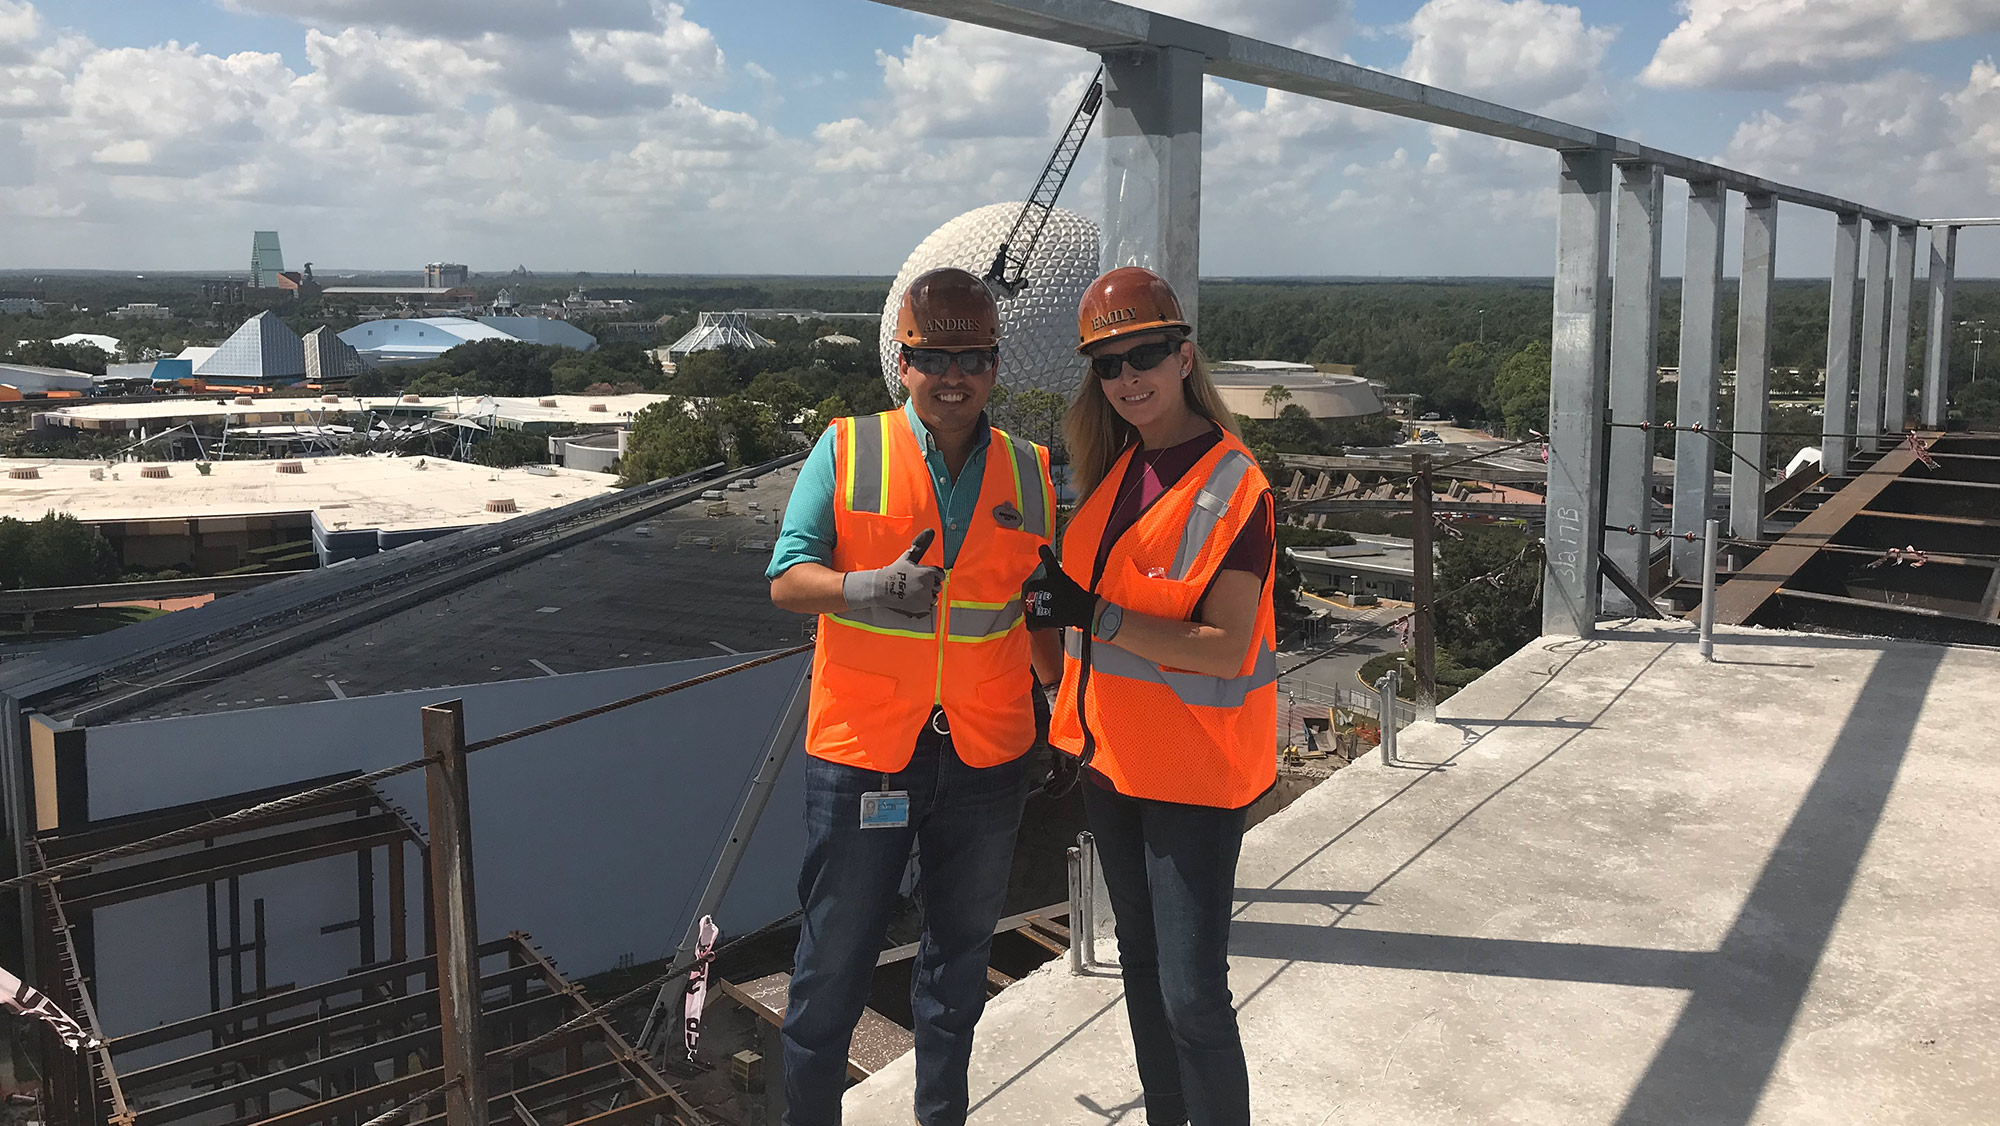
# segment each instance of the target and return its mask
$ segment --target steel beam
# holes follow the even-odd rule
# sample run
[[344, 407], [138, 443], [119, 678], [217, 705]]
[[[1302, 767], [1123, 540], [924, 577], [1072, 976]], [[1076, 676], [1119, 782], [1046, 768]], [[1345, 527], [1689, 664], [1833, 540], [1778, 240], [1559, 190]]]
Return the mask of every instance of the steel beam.
[[[1677, 425], [1715, 427], [1721, 353], [1721, 290], [1726, 227], [1727, 188], [1718, 181], [1690, 182], [1687, 217], [1687, 245], [1682, 282]], [[1702, 546], [1698, 538], [1709, 515], [1713, 501], [1714, 439], [1682, 430], [1675, 437], [1675, 471], [1671, 529], [1677, 538], [1672, 543], [1673, 574], [1684, 579], [1697, 577], [1702, 571]]]
[[1763, 512], [1769, 404], [1772, 303], [1777, 231], [1777, 202], [1772, 196], [1750, 195], [1745, 200], [1738, 318], [1737, 373], [1735, 385], [1733, 450], [1737, 456], [1731, 458], [1730, 531], [1737, 538], [1758, 539], [1763, 536]]
[[1920, 419], [1925, 429], [1942, 430], [1947, 420], [1947, 409], [1957, 226], [1931, 227], [1925, 364], [1920, 404]]
[[421, 712], [425, 758], [432, 760], [425, 770], [431, 833], [431, 866], [435, 890], [433, 924], [438, 943], [441, 1057], [450, 1088], [444, 1099], [449, 1126], [486, 1126], [489, 1090], [483, 1062], [476, 904], [462, 701], [454, 700], [424, 707]]
[[1599, 601], [1599, 557], [1603, 536], [1605, 413], [1608, 397], [1608, 324], [1612, 157], [1609, 152], [1584, 150], [1561, 153], [1558, 207], [1558, 243], [1553, 302], [1548, 483], [1546, 498], [1546, 559], [1543, 633], [1594, 637]]
[[1851, 403], [1854, 383], [1854, 299], [1860, 247], [1860, 217], [1856, 214], [1841, 214], [1837, 218], [1831, 280], [1823, 419], [1822, 468], [1828, 477], [1845, 477], [1851, 440], [1848, 435], [1854, 432]]
[[1910, 323], [1914, 281], [1917, 229], [1914, 225], [1902, 225], [1895, 228], [1891, 284], [1883, 417], [1884, 433], [1894, 436], [1904, 432], [1909, 418], [1908, 390], [1909, 379]]
[[1857, 450], [1871, 452], [1880, 448], [1875, 436], [1883, 432], [1884, 348], [1888, 300], [1887, 290], [1892, 234], [1891, 226], [1884, 221], [1871, 222], [1868, 239], [1861, 333], [1857, 413], [1855, 429]]
[[[1630, 428], [1631, 423], [1652, 423], [1658, 378], [1657, 340], [1664, 176], [1658, 165], [1629, 163], [1619, 165], [1616, 205], [1616, 235], [1611, 298], [1609, 401], [1611, 419], [1625, 425], [1610, 429], [1605, 524], [1636, 529], [1642, 534], [1614, 536], [1604, 549], [1619, 569], [1643, 583], [1649, 571], [1652, 549], [1652, 432]], [[1615, 589], [1609, 596], [1616, 612], [1639, 614], [1646, 610]]]
[[1105, 97], [1098, 127], [1105, 144], [1105, 236], [1102, 265], [1105, 269], [1131, 265], [1145, 266], [1166, 278], [1180, 297], [1189, 322], [1197, 322], [1201, 186], [1203, 55], [1180, 47], [1137, 47], [1103, 52]]
[[1917, 220], [1644, 145], [1636, 141], [1415, 82], [1408, 79], [1107, 0], [877, 0], [888, 6], [1003, 30], [1100, 53], [1135, 46], [1180, 48], [1205, 57], [1207, 74], [1555, 150], [1596, 149], [1627, 159], [1659, 164], [1670, 175], [1689, 180], [1719, 180], [1746, 194], [1768, 194], [1782, 201], [1837, 212], [1860, 212], [1906, 224]]

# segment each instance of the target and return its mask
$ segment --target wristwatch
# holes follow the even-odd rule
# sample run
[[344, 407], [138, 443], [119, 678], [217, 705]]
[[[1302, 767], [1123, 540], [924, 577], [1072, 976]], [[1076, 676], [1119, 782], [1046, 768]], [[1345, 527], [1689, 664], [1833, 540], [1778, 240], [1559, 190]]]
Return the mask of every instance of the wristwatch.
[[1118, 632], [1122, 623], [1122, 611], [1120, 607], [1107, 601], [1104, 607], [1098, 614], [1093, 624], [1092, 635], [1097, 641], [1111, 642]]

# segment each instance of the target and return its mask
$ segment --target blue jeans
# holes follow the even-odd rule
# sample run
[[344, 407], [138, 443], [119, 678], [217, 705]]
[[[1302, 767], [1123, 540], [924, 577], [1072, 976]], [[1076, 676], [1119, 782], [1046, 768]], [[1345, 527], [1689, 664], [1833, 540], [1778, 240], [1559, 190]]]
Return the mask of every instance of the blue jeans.
[[[968, 1108], [967, 1069], [975, 1026], [984, 1008], [992, 931], [1003, 909], [1017, 830], [1030, 783], [1029, 755], [992, 768], [972, 768], [959, 759], [949, 742], [925, 731], [907, 768], [890, 776], [810, 757], [806, 782], [807, 849], [798, 889], [804, 913], [782, 1034], [788, 1126], [836, 1126], [840, 1121], [850, 1041], [863, 1008], [912, 846], [916, 843], [924, 927], [911, 981], [916, 1063], [915, 1113], [923, 1126], [963, 1126]], [[909, 823], [901, 828], [860, 828], [860, 799], [863, 792], [904, 789], [909, 795]]]
[[1237, 862], [1244, 830], [1245, 812], [1132, 798], [1089, 783], [1080, 788], [1113, 908], [1129, 1023], [1150, 1126], [1247, 1126], [1250, 1122], [1247, 1066], [1228, 983], [1227, 945]]

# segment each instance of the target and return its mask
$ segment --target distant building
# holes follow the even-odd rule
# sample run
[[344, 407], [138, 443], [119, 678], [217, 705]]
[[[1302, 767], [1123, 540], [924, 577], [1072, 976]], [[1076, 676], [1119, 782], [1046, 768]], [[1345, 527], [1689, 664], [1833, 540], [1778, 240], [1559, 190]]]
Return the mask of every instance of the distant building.
[[266, 310], [250, 318], [208, 356], [194, 366], [194, 375], [210, 383], [251, 385], [298, 382], [306, 373], [303, 341], [273, 312]]
[[170, 308], [154, 303], [130, 303], [110, 312], [111, 317], [123, 319], [168, 319], [172, 316]]
[[1412, 541], [1393, 537], [1355, 535], [1356, 544], [1339, 547], [1287, 548], [1286, 553], [1308, 587], [1324, 591], [1335, 590], [1347, 595], [1373, 595], [1377, 597], [1407, 601], [1413, 597], [1414, 563]]
[[322, 325], [308, 333], [303, 340], [305, 360], [305, 376], [307, 381], [323, 386], [342, 384], [354, 376], [368, 369], [368, 365], [353, 347]]
[[0, 297], [0, 314], [27, 315], [42, 315], [45, 310], [44, 304], [37, 299], [25, 297]]
[[118, 338], [100, 334], [74, 333], [51, 341], [54, 345], [87, 345], [95, 347], [111, 356], [119, 355], [123, 342]]
[[472, 289], [460, 286], [446, 287], [414, 286], [327, 286], [320, 290], [322, 300], [385, 310], [400, 309], [470, 309], [477, 295]]
[[469, 284], [470, 272], [468, 266], [461, 264], [432, 262], [425, 267], [425, 286], [433, 288], [444, 288], [465, 286]]
[[66, 369], [12, 364], [0, 364], [0, 401], [50, 397], [78, 397], [91, 394], [95, 388], [95, 378], [89, 374]]
[[584, 352], [597, 346], [595, 337], [562, 321], [530, 317], [432, 317], [428, 318], [384, 318], [365, 322], [339, 334], [339, 338], [353, 347], [363, 359], [378, 366], [431, 361], [460, 344], [483, 340], [515, 341], [572, 348]]
[[[1351, 374], [1328, 374], [1308, 364], [1263, 360], [1235, 360], [1215, 363], [1210, 372], [1226, 404], [1236, 413], [1253, 418], [1273, 418], [1287, 406], [1299, 405], [1316, 419], [1363, 417], [1382, 413], [1386, 407], [1367, 379]], [[1273, 387], [1283, 388], [1284, 395], [1275, 402], [1266, 399]]]
[[249, 287], [253, 289], [274, 288], [278, 285], [277, 277], [284, 269], [278, 231], [256, 231], [253, 236], [253, 245], [250, 262], [250, 278]]
[[751, 330], [745, 313], [739, 312], [700, 312], [696, 327], [669, 346], [667, 350], [670, 356], [676, 359], [691, 353], [729, 347], [752, 349], [772, 346], [773, 342]]

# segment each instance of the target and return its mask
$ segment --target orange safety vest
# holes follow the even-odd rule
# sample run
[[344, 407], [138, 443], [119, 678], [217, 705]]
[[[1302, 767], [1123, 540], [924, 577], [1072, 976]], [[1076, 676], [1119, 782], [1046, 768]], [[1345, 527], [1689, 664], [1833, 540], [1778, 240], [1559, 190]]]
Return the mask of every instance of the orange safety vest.
[[[1016, 759], [1034, 744], [1033, 681], [1020, 587], [1039, 564], [1038, 547], [1050, 541], [1054, 508], [1047, 449], [992, 429], [978, 507], [938, 597], [937, 611], [918, 619], [880, 607], [820, 615], [815, 650], [806, 749], [819, 758], [885, 773], [902, 770], [913, 756], [916, 738], [934, 706], [942, 705], [957, 755], [972, 767], [990, 767]], [[841, 572], [885, 567], [907, 552], [918, 531], [928, 527], [939, 534], [930, 562], [942, 551], [942, 519], [924, 454], [902, 410], [836, 420], [835, 537], [832, 568]]]
[[[1087, 762], [1126, 796], [1232, 809], [1247, 805], [1274, 784], [1276, 775], [1276, 640], [1270, 578], [1266, 580], [1251, 645], [1235, 677], [1215, 677], [1159, 665], [1112, 643], [1089, 638], [1089, 677], [1082, 723], [1078, 703], [1085, 654], [1084, 630], [1066, 629], [1064, 672], [1052, 719], [1050, 743], [1083, 757], [1086, 725], [1091, 739]], [[1257, 511], [1257, 499], [1270, 486], [1246, 446], [1225, 430], [1221, 441], [1112, 544], [1095, 593], [1127, 611], [1174, 620], [1190, 620], [1238, 534]], [[1088, 587], [1118, 490], [1101, 484], [1071, 517], [1061, 553], [1064, 571]], [[1123, 482], [1133, 451], [1128, 448], [1103, 483]]]

